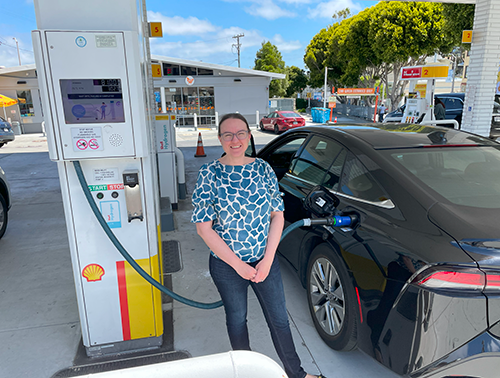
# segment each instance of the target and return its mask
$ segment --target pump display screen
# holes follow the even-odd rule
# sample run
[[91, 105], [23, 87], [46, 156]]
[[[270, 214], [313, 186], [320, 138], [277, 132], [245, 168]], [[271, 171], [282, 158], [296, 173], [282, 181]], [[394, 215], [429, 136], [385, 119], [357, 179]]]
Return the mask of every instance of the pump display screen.
[[122, 93], [121, 79], [61, 79], [60, 83], [65, 120], [66, 124], [97, 123], [121, 123], [125, 122]]

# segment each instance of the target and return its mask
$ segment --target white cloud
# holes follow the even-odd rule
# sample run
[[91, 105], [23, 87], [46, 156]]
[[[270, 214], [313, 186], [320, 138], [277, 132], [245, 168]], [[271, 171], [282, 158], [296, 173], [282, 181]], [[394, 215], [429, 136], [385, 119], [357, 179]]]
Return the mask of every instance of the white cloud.
[[268, 20], [274, 20], [283, 17], [295, 17], [298, 15], [291, 11], [281, 8], [273, 2], [265, 0], [263, 1], [255, 1], [250, 7], [245, 7], [245, 11], [250, 14], [255, 16], [262, 17]]
[[232, 47], [237, 41], [231, 37], [237, 34], [244, 34], [244, 37], [240, 38], [241, 51], [261, 45], [261, 42], [265, 39], [258, 31], [252, 30], [246, 30], [236, 27], [231, 27], [206, 36], [207, 40], [167, 42], [162, 42], [160, 38], [151, 40], [151, 50], [153, 55], [159, 55], [182, 58], [192, 60], [204, 60], [208, 57], [212, 63], [219, 63], [237, 58], [236, 49]]
[[308, 18], [324, 18], [331, 19], [334, 14], [335, 13], [348, 7], [353, 15], [358, 12], [363, 8], [359, 5], [350, 0], [335, 0], [333, 1], [323, 2], [319, 3], [316, 7], [308, 9]]
[[219, 28], [208, 21], [199, 19], [195, 17], [190, 17], [184, 18], [179, 16], [169, 17], [164, 15], [159, 12], [148, 11], [148, 21], [153, 22], [161, 22], [163, 31], [166, 35], [195, 35], [202, 36], [207, 33], [216, 32]]
[[298, 40], [296, 41], [285, 41], [281, 35], [280, 34], [276, 34], [272, 39], [273, 44], [275, 44], [281, 53], [286, 52], [294, 51], [299, 49], [303, 47], [302, 46], [301, 44]]

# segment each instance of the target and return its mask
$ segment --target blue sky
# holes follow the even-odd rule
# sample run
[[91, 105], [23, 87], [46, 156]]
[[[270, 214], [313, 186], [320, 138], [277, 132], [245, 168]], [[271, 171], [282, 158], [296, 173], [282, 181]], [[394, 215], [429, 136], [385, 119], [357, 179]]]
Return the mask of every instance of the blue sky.
[[[365, 8], [373, 6], [378, 1], [346, 0], [325, 1], [301, 0], [204, 0], [178, 1], [146, 0], [149, 21], [161, 21], [163, 28], [163, 38], [151, 39], [152, 54], [225, 65], [237, 67], [237, 53], [233, 45], [237, 41], [231, 37], [238, 34], [245, 34], [241, 39], [241, 68], [253, 68], [256, 53], [264, 41], [269, 41], [277, 46], [287, 66], [294, 65], [304, 69], [303, 57], [305, 49], [315, 34], [333, 22], [332, 14], [348, 7], [353, 15]], [[31, 30], [37, 29], [33, 0], [0, 0], [0, 66], [10, 67], [19, 65], [15, 37], [19, 44], [22, 65], [34, 63], [31, 40]]]

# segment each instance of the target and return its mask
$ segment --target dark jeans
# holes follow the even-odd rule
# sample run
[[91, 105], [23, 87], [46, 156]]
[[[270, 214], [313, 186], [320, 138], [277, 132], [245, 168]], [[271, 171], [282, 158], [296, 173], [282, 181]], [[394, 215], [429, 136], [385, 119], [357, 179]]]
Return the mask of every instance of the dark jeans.
[[[288, 320], [285, 299], [278, 258], [275, 258], [267, 278], [261, 283], [255, 283], [244, 279], [230, 266], [221, 260], [210, 255], [209, 267], [211, 275], [223, 301], [226, 315], [226, 323], [229, 337], [233, 350], [250, 350], [247, 322], [248, 286], [252, 287], [259, 301], [268, 325], [275, 348], [289, 378], [304, 378], [306, 374], [301, 366], [299, 357], [296, 352]], [[255, 267], [258, 262], [248, 264]]]

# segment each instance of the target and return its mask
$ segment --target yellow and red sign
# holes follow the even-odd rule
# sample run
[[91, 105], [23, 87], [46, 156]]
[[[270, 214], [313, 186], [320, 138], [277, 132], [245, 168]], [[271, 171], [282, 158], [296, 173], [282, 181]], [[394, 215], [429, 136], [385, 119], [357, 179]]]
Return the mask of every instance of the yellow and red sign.
[[462, 43], [471, 43], [472, 41], [472, 37], [473, 31], [471, 30], [464, 30], [462, 33]]
[[419, 92], [420, 96], [420, 98], [425, 98], [426, 96], [426, 94], [427, 84], [421, 83], [423, 84], [416, 84], [415, 87], [415, 91]]
[[163, 37], [162, 30], [162, 26], [161, 22], [151, 22], [149, 23], [150, 29], [150, 37]]
[[403, 67], [401, 73], [401, 80], [421, 79], [444, 78], [448, 77], [449, 66], [414, 66], [412, 67]]
[[159, 64], [153, 64], [151, 65], [152, 71], [152, 76], [155, 77], [162, 77], [162, 72], [161, 65]]

